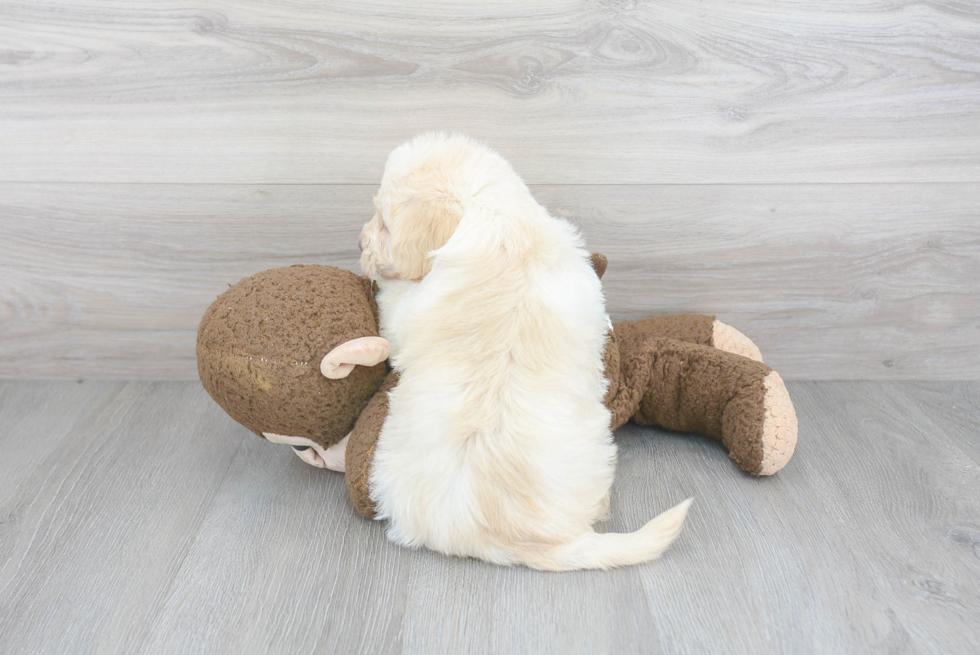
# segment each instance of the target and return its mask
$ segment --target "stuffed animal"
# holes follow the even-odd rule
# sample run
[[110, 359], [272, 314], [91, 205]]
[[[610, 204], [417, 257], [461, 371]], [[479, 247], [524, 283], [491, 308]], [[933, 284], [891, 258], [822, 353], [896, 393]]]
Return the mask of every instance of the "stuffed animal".
[[[330, 266], [294, 266], [266, 271], [246, 278], [223, 293], [206, 312], [199, 327], [197, 350], [199, 374], [205, 389], [238, 423], [269, 440], [292, 445], [303, 460], [318, 466], [328, 466], [339, 449], [350, 498], [358, 512], [370, 519], [374, 514], [368, 484], [374, 448], [387, 413], [387, 392], [397, 384], [397, 373], [387, 370], [388, 343], [378, 334], [376, 287], [367, 279]], [[613, 324], [605, 353], [606, 376], [610, 383], [606, 398], [614, 430], [628, 421], [682, 431], [698, 432], [720, 439], [739, 467], [754, 475], [770, 475], [781, 469], [793, 455], [797, 434], [797, 422], [792, 403], [780, 375], [762, 363], [759, 351], [747, 337], [709, 315], [679, 315]], [[606, 269], [606, 258], [593, 254], [593, 265], [600, 278]]]
[[320, 466], [325, 465], [309, 447], [322, 453], [345, 438], [387, 374], [387, 342], [378, 336], [377, 306], [374, 301], [375, 289], [370, 280], [331, 266], [296, 266], [267, 270], [243, 279], [219, 296], [206, 311], [199, 326], [197, 345], [198, 374], [206, 390], [233, 419], [269, 441], [292, 444], [305, 461]]

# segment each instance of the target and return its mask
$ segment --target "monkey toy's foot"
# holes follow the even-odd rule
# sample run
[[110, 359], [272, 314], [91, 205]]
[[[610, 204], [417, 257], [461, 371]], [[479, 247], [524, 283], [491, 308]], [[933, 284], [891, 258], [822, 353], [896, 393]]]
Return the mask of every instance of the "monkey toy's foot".
[[746, 357], [755, 361], [762, 362], [763, 360], [760, 349], [756, 346], [752, 340], [738, 330], [714, 318], [712, 325], [712, 335], [710, 345], [721, 350]]
[[761, 379], [762, 412], [755, 407], [759, 393], [758, 387], [746, 388], [726, 409], [722, 439], [730, 451], [730, 455], [744, 470], [755, 475], [771, 475], [781, 470], [793, 455], [797, 439], [798, 425], [796, 414], [783, 380], [776, 371], [771, 370]]

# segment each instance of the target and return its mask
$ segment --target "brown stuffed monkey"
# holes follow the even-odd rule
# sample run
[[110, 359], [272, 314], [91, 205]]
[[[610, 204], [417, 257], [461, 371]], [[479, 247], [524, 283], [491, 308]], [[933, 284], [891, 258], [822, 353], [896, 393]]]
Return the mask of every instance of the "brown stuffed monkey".
[[[197, 350], [200, 379], [211, 396], [239, 423], [271, 441], [292, 445], [304, 462], [345, 471], [350, 498], [359, 514], [374, 517], [368, 484], [374, 449], [387, 413], [387, 393], [397, 382], [397, 373], [386, 370], [388, 343], [378, 335], [375, 289], [369, 280], [330, 266], [295, 266], [262, 272], [239, 282], [219, 297], [206, 312], [199, 329]], [[678, 315], [614, 324], [605, 352], [606, 376], [611, 382], [606, 397], [614, 429], [631, 420], [640, 425], [657, 425], [673, 430], [699, 432], [722, 440], [732, 459], [752, 475], [771, 475], [783, 467], [793, 454], [797, 431], [796, 415], [781, 377], [762, 362], [758, 350], [748, 338], [709, 315]], [[606, 267], [606, 257], [593, 254], [593, 264], [600, 278]]]
[[197, 355], [199, 376], [205, 389], [232, 418], [269, 441], [292, 445], [301, 459], [316, 466], [342, 469], [343, 441], [387, 374], [388, 342], [379, 337], [374, 287], [368, 279], [332, 266], [294, 266], [267, 270], [243, 279], [219, 296], [204, 314], [198, 330]]

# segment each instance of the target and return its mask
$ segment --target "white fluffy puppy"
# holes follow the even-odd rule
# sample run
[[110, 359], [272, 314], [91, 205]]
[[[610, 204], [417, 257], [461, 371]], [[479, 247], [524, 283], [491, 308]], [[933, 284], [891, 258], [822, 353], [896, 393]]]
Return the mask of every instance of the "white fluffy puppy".
[[365, 273], [378, 280], [382, 335], [391, 342], [393, 367], [401, 373], [399, 383], [389, 396], [389, 412], [377, 444], [369, 483], [378, 518], [389, 520], [389, 538], [406, 546], [424, 545], [444, 553], [549, 570], [600, 568], [644, 562], [661, 554], [679, 533], [690, 501], [683, 502], [632, 534], [596, 534], [591, 524], [606, 514], [616, 458], [604, 396], [603, 353], [608, 324], [601, 287], [577, 230], [539, 205], [511, 166], [492, 150], [466, 137], [425, 133], [391, 152], [375, 202], [378, 213], [363, 229], [361, 265]]

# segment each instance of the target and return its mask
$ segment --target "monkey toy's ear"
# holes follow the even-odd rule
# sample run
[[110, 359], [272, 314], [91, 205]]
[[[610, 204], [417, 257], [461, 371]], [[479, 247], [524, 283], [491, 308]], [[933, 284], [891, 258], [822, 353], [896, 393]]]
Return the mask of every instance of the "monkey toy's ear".
[[600, 253], [592, 253], [591, 258], [591, 264], [598, 277], [601, 279], [607, 267], [608, 261], [606, 256]]
[[330, 379], [339, 379], [346, 378], [353, 370], [357, 365], [369, 367], [377, 365], [388, 358], [390, 351], [390, 345], [388, 341], [381, 337], [370, 336], [353, 339], [338, 345], [325, 356], [320, 365], [321, 374]]

